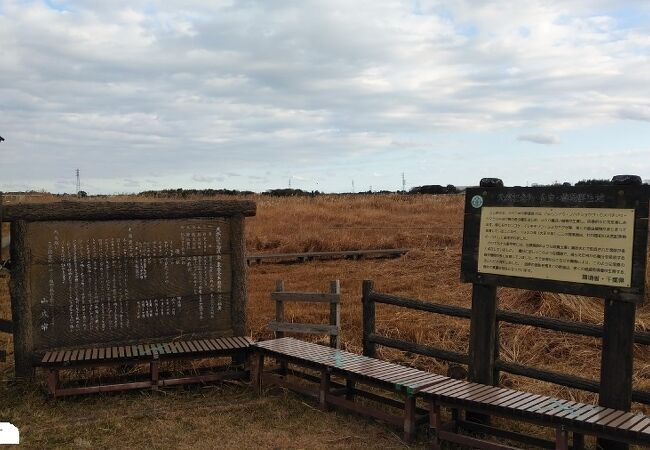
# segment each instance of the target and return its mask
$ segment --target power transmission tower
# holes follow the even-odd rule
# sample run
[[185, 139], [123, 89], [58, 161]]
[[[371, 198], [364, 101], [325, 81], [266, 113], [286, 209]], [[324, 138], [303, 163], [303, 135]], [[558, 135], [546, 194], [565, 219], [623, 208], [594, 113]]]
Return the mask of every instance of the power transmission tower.
[[402, 192], [405, 192], [406, 183], [405, 176], [404, 172], [402, 172]]
[[355, 187], [354, 180], [352, 180], [352, 192], [354, 195], [355, 191]]
[[78, 196], [81, 191], [80, 176], [80, 171], [77, 167], [76, 172], [76, 192]]
[[289, 183], [288, 184], [290, 190], [292, 186], [292, 178], [290, 175], [289, 179]]

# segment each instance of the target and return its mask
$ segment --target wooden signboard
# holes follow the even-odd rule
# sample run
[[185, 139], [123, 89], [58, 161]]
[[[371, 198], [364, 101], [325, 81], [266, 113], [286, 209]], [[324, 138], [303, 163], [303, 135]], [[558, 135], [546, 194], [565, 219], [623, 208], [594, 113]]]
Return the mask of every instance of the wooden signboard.
[[482, 187], [468, 189], [466, 193], [464, 236], [461, 269], [463, 281], [476, 283], [592, 296], [641, 303], [643, 299], [647, 250], [648, 212], [648, 186], [625, 185], [615, 186], [506, 188], [502, 187]]
[[[12, 308], [17, 372], [31, 370], [31, 364], [47, 350], [97, 345], [158, 342], [180, 337], [245, 335], [246, 273], [243, 216], [255, 214], [255, 204], [250, 202], [180, 202], [122, 204], [58, 203], [44, 205], [39, 217], [31, 204], [5, 209], [5, 219], [12, 220]], [[105, 209], [103, 215], [97, 216], [97, 207]]]

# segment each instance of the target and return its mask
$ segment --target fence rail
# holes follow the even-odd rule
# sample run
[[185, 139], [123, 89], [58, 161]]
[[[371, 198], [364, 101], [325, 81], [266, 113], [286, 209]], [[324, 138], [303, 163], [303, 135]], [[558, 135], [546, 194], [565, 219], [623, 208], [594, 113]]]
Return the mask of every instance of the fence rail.
[[[363, 284], [363, 353], [367, 356], [376, 357], [376, 345], [394, 348], [455, 363], [468, 365], [472, 364], [471, 355], [444, 349], [429, 345], [419, 344], [377, 334], [375, 328], [375, 304], [380, 303], [448, 316], [470, 319], [472, 310], [468, 308], [440, 304], [375, 292], [373, 282], [366, 280]], [[602, 338], [604, 333], [602, 325], [535, 316], [497, 309], [496, 316], [497, 323], [501, 322], [534, 327], [584, 336]], [[505, 361], [496, 357], [493, 368], [496, 373], [502, 371], [559, 385], [595, 393], [600, 392], [600, 381], [575, 376], [532, 367], [509, 361]], [[650, 391], [632, 390], [632, 401], [650, 405]], [[643, 345], [650, 345], [650, 333], [637, 330], [634, 334], [634, 342]], [[499, 350], [495, 348], [495, 355]]]
[[275, 262], [286, 261], [295, 261], [302, 262], [320, 259], [363, 259], [369, 257], [398, 257], [407, 253], [411, 249], [401, 248], [396, 249], [359, 250], [343, 251], [304, 252], [292, 253], [283, 253], [269, 254], [271, 253], [247, 255], [247, 262], [249, 266], [254, 262], [260, 264], [264, 261], [270, 260]]

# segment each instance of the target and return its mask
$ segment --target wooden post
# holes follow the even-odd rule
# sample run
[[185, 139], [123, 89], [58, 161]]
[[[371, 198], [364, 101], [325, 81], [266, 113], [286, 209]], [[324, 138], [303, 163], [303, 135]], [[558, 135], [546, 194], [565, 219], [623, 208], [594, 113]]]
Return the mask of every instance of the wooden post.
[[233, 332], [238, 336], [246, 336], [246, 315], [247, 293], [247, 271], [245, 251], [245, 222], [243, 214], [233, 216], [230, 220], [231, 222], [231, 239], [232, 261], [232, 306], [231, 315]]
[[151, 386], [152, 390], [158, 390], [159, 382], [159, 353], [154, 351], [153, 355], [153, 359], [150, 363]]
[[428, 403], [429, 403], [429, 430], [430, 448], [433, 450], [439, 450], [441, 446], [441, 442], [439, 437], [439, 433], [442, 427], [441, 413], [440, 406], [431, 398]]
[[327, 401], [330, 390], [330, 385], [331, 381], [330, 378], [330, 374], [326, 369], [321, 370], [321, 375], [319, 395], [319, 406], [322, 411], [328, 411], [328, 405]]
[[11, 236], [10, 257], [12, 261], [12, 274], [10, 284], [14, 344], [15, 370], [16, 377], [29, 379], [33, 379], [34, 371], [32, 362], [33, 346], [33, 329], [32, 320], [30, 284], [28, 267], [30, 263], [30, 258], [25, 241], [28, 223], [22, 220], [12, 221], [11, 228]]
[[1, 269], [4, 262], [2, 256], [2, 247], [3, 225], [3, 192], [0, 191], [0, 269]]
[[[276, 300], [275, 305], [275, 319], [277, 323], [284, 323], [284, 302], [281, 300]], [[285, 361], [279, 361], [280, 369], [280, 373], [282, 376], [286, 376], [288, 369], [288, 363]], [[284, 284], [283, 280], [276, 280], [275, 292], [284, 292]], [[285, 337], [285, 331], [275, 331], [275, 338], [277, 339]]]
[[[556, 441], [555, 450], [569, 450], [568, 439], [568, 433], [564, 426], [558, 426], [556, 429]], [[610, 447], [604, 447], [608, 449]]]
[[403, 430], [404, 434], [404, 441], [407, 443], [411, 443], [415, 437], [416, 419], [416, 400], [414, 396], [408, 394], [405, 396], [404, 407], [405, 405]]
[[[280, 323], [284, 322], [284, 302], [281, 300], [276, 300], [275, 305], [275, 318], [276, 322]], [[276, 280], [275, 288], [275, 292], [284, 292], [284, 284], [283, 280]], [[275, 337], [276, 339], [285, 337], [285, 331], [275, 331]]]
[[[628, 412], [631, 407], [633, 364], [633, 353], [635, 318], [635, 304], [627, 302], [605, 299], [605, 305], [599, 397], [599, 405]], [[600, 447], [615, 450], [628, 450], [628, 444], [599, 439], [598, 443]]]
[[[340, 348], [340, 334], [341, 330], [340, 319], [340, 301], [334, 303], [330, 303], [330, 325], [334, 325], [337, 327], [338, 333], [337, 335], [330, 335], [330, 347], [338, 349]], [[338, 295], [340, 298], [340, 284], [339, 280], [335, 280], [330, 282], [330, 293]]]
[[[496, 315], [497, 305], [496, 286], [479, 284], [473, 284], [469, 352], [469, 381], [489, 385], [495, 385], [495, 352], [497, 333], [497, 326]], [[484, 414], [467, 414], [468, 420], [484, 423], [489, 423], [489, 417]]]
[[[247, 303], [247, 276], [245, 232], [245, 220], [243, 214], [236, 214], [230, 220], [232, 260], [232, 280], [231, 323], [233, 332], [235, 336], [245, 336], [247, 319], [246, 315]], [[232, 357], [234, 365], [245, 365], [245, 357], [241, 354], [237, 354]]]
[[376, 344], [370, 342], [369, 339], [370, 335], [375, 333], [375, 303], [369, 298], [374, 288], [374, 283], [370, 280], [364, 280], [362, 286], [363, 321], [363, 335], [362, 339], [363, 355], [374, 358], [376, 357]]
[[263, 391], [263, 382], [264, 360], [264, 353], [258, 352], [251, 355], [252, 362], [251, 367], [252, 372], [251, 375], [251, 380], [253, 385], [254, 391], [258, 394], [256, 395], [261, 395]]
[[[609, 299], [605, 299], [599, 398], [599, 405], [625, 411], [630, 411], [631, 405], [633, 366], [633, 354], [636, 304]], [[614, 185], [640, 185], [642, 181], [639, 176], [631, 175], [617, 175], [611, 179]], [[598, 445], [602, 448], [617, 450], [627, 450], [630, 446], [624, 443], [609, 441], [605, 439], [598, 439]], [[619, 202], [623, 203], [623, 198], [619, 194]]]
[[48, 389], [53, 398], [55, 398], [59, 383], [59, 369], [48, 369], [47, 382]]

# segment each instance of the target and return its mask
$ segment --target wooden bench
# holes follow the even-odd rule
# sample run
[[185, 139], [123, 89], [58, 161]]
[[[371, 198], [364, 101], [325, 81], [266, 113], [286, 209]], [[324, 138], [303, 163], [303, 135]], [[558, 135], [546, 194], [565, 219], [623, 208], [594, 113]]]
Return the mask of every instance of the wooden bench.
[[[643, 415], [513, 390], [484, 385], [451, 378], [291, 338], [282, 338], [252, 344], [255, 357], [255, 371], [252, 380], [260, 392], [264, 383], [274, 383], [318, 398], [321, 409], [327, 410], [330, 405], [342, 407], [404, 428], [404, 441], [413, 440], [417, 424], [428, 415], [432, 448], [439, 449], [442, 441], [454, 442], [470, 448], [489, 449], [512, 449], [513, 447], [460, 434], [458, 428], [524, 442], [544, 448], [569, 449], [569, 433], [573, 433], [573, 449], [583, 448], [585, 434], [646, 446], [650, 445], [650, 417]], [[457, 418], [444, 425], [440, 407], [445, 407], [484, 414], [493, 415], [553, 428], [557, 431], [554, 442], [532, 437]], [[310, 378], [320, 384], [317, 390], [294, 384], [264, 371], [264, 356], [319, 371], [321, 376]], [[363, 396], [402, 409], [402, 414], [398, 416], [354, 402], [354, 395]], [[358, 382], [377, 388], [398, 393], [403, 396], [404, 403], [357, 389], [348, 381]], [[423, 398], [429, 403], [428, 411], [416, 406], [416, 398]], [[331, 379], [332, 375], [346, 379], [346, 384], [334, 383]]]
[[[286, 337], [252, 344], [255, 361], [252, 381], [260, 393], [264, 384], [275, 384], [314, 397], [318, 398], [321, 409], [326, 410], [331, 405], [340, 407], [378, 419], [403, 428], [405, 442], [413, 440], [416, 424], [426, 422], [426, 411], [416, 408], [414, 393], [420, 388], [449, 380], [450, 378], [320, 345]], [[320, 384], [318, 389], [314, 390], [272, 373], [264, 373], [264, 359], [266, 355], [277, 360], [320, 372], [319, 377], [305, 377], [310, 381], [314, 381]], [[401, 410], [401, 415], [391, 414], [381, 409], [368, 407], [354, 401], [356, 395], [382, 403]], [[363, 384], [399, 394], [404, 398], [403, 402], [360, 389], [354, 383]], [[337, 376], [345, 380], [345, 384], [334, 382], [331, 376]]]
[[[650, 417], [637, 413], [628, 412], [509, 389], [450, 379], [446, 382], [422, 388], [417, 395], [426, 399], [429, 405], [430, 417], [430, 434], [432, 438], [432, 449], [439, 449], [442, 441], [447, 441], [478, 449], [510, 449], [511, 447], [481, 440], [457, 432], [458, 425], [469, 430], [481, 433], [485, 432], [520, 441], [524, 441], [542, 447], [553, 448], [550, 442], [479, 424], [461, 420], [452, 421], [445, 426], [441, 413], [441, 406], [484, 414], [494, 415], [520, 421], [556, 428], [554, 448], [561, 450], [584, 448], [584, 434], [592, 435], [614, 441], [650, 446]], [[573, 433], [572, 447], [569, 444], [569, 433]]]
[[[248, 372], [239, 364], [235, 364], [226, 370], [213, 371], [185, 376], [165, 376], [160, 371], [160, 363], [165, 361], [202, 359], [231, 356], [235, 362], [245, 361], [253, 341], [247, 337], [223, 337], [210, 339], [179, 340], [152, 344], [122, 345], [107, 347], [87, 347], [46, 351], [39, 364], [48, 371], [47, 387], [53, 397], [134, 389], [156, 389], [160, 387], [191, 383], [209, 382], [227, 379], [248, 378]], [[107, 366], [137, 365], [138, 364], [149, 364], [148, 379], [144, 380], [119, 383], [89, 385], [74, 387], [61, 387], [59, 376], [61, 370], [92, 368]]]

